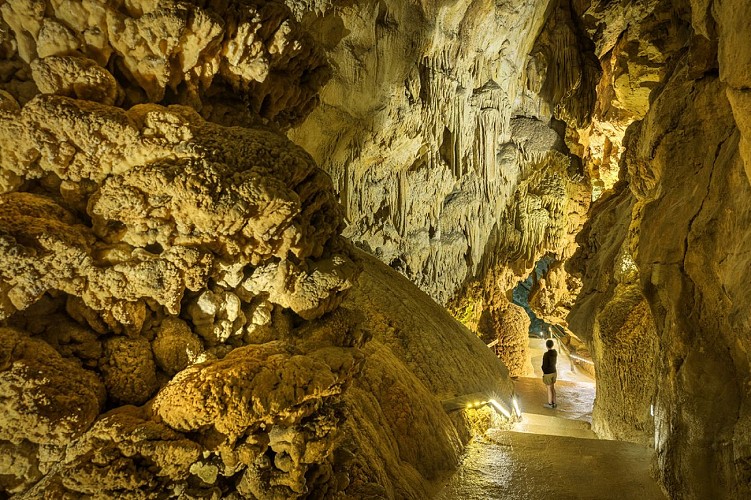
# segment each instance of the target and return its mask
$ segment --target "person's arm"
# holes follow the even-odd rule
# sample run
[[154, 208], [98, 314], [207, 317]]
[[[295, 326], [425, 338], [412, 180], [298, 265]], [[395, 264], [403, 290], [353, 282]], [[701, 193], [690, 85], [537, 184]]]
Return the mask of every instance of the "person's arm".
[[542, 367], [543, 374], [547, 373], [547, 370], [549, 366], [549, 351], [544, 353], [542, 360]]

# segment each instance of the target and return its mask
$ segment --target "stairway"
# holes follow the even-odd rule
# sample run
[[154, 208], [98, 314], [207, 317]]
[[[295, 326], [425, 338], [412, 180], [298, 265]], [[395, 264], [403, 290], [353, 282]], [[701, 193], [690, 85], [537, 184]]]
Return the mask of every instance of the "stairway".
[[[594, 381], [579, 373], [571, 372], [559, 357], [559, 380], [556, 384], [558, 406], [555, 410], [542, 407], [548, 396], [537, 372], [533, 377], [521, 377], [515, 381], [515, 390], [522, 408], [522, 418], [508, 430], [494, 429], [469, 444], [456, 472], [441, 489], [436, 498], [442, 500], [535, 500], [549, 498], [560, 500], [607, 500], [611, 499], [664, 500], [665, 496], [650, 473], [654, 451], [639, 444], [599, 439], [591, 429], [591, 413], [595, 392]], [[533, 367], [539, 366], [543, 350], [540, 341], [532, 340], [530, 346]]]
[[495, 430], [468, 446], [458, 470], [436, 497], [441, 500], [536, 500], [548, 498], [559, 500], [584, 500], [631, 499], [646, 500], [666, 498], [650, 474], [652, 450], [637, 444], [597, 439]]
[[570, 437], [586, 439], [597, 439], [596, 434], [591, 430], [591, 426], [589, 422], [578, 420], [573, 420], [551, 416], [531, 413], [522, 413], [522, 419], [513, 426], [512, 430], [519, 433], [541, 434], [555, 436]]

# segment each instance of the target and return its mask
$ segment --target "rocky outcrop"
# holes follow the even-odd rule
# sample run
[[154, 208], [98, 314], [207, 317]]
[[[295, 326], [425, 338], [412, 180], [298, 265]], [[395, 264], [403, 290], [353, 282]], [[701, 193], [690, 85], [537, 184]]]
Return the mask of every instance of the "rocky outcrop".
[[445, 414], [440, 401], [463, 396], [480, 394], [510, 403], [512, 387], [508, 372], [485, 344], [457, 322], [442, 308], [405, 278], [372, 257], [363, 255], [364, 270], [357, 285], [342, 306], [362, 311], [368, 316], [367, 327], [373, 338], [363, 349], [367, 357], [363, 366], [363, 375], [357, 379], [345, 397], [353, 414], [346, 433], [350, 438], [355, 454], [351, 490], [352, 498], [366, 498], [370, 495], [391, 498], [430, 498], [436, 490], [437, 481], [456, 466], [464, 442], [492, 421], [499, 426], [498, 414], [488, 414], [488, 409], [473, 409]]
[[530, 318], [523, 308], [510, 302], [503, 290], [511, 285], [514, 278], [513, 272], [503, 267], [498, 267], [496, 273], [487, 273], [485, 283], [475, 283], [449, 304], [449, 310], [459, 321], [476, 334], [485, 344], [490, 345], [492, 349], [503, 362], [512, 377], [525, 376], [529, 359], [528, 350], [530, 323]]
[[565, 261], [556, 261], [545, 268], [539, 279], [535, 280], [529, 293], [528, 304], [539, 318], [543, 318], [547, 323], [567, 325], [566, 318], [574, 304], [582, 286], [581, 279], [568, 273], [565, 269]]
[[[591, 39], [602, 68], [602, 75], [597, 85], [597, 94], [591, 122], [580, 126], [575, 141], [582, 147], [574, 146], [583, 160], [592, 180], [594, 199], [613, 187], [618, 180], [620, 158], [624, 151], [623, 138], [628, 125], [643, 117], [649, 108], [651, 91], [660, 85], [669, 69], [668, 62], [674, 54], [682, 49], [688, 40], [688, 31], [685, 22], [677, 22], [677, 18], [686, 13], [685, 7], [677, 7], [674, 2], [649, 1], [645, 2], [574, 2], [574, 7], [581, 20], [581, 25]], [[703, 52], [709, 46], [696, 37], [694, 43], [700, 45]]]
[[1, 88], [15, 95], [23, 103], [37, 92], [54, 94], [125, 106], [147, 102], [165, 102], [191, 105], [215, 121], [230, 114], [244, 116], [232, 110], [230, 92], [242, 94], [244, 100], [236, 104], [241, 108], [249, 108], [258, 119], [285, 127], [297, 122], [315, 106], [319, 88], [329, 75], [328, 65], [318, 47], [291, 17], [289, 10], [279, 3], [259, 0], [225, 2], [210, 0], [195, 2], [111, 2], [12, 0], [2, 5], [2, 17], [3, 75]]
[[[353, 276], [344, 263], [323, 266], [312, 264], [338, 229], [341, 215], [332, 192], [326, 193], [327, 177], [298, 149], [271, 133], [246, 129], [226, 129], [206, 122], [187, 108], [137, 107], [126, 112], [69, 98], [40, 96], [30, 101], [18, 115], [6, 114], [0, 127], [17, 133], [2, 137], [3, 167], [25, 182], [55, 178], [49, 193], [7, 193], [3, 198], [3, 228], [6, 233], [3, 317], [25, 309], [43, 294], [54, 289], [77, 299], [74, 306], [100, 334], [104, 328], [133, 332], [142, 331], [149, 308], [176, 315], [186, 290], [198, 291], [208, 286], [208, 280], [226, 281], [225, 272], [216, 262], [231, 260], [243, 276], [243, 265], [252, 265], [245, 282], [217, 286], [228, 291], [240, 286], [245, 299], [273, 290], [268, 300], [312, 319], [337, 306], [331, 298], [348, 287], [346, 276]], [[269, 273], [266, 269], [282, 269], [277, 261], [291, 255], [303, 263], [283, 266], [284, 272]], [[112, 133], [94, 142], [88, 131], [99, 127]], [[91, 226], [75, 213], [83, 208]]]
[[[328, 178], [305, 153], [277, 133], [257, 129], [221, 126], [204, 120], [191, 107], [142, 104], [128, 110], [62, 95], [36, 95], [22, 105], [5, 93], [7, 105], [0, 119], [0, 154], [5, 183], [0, 200], [1, 320], [14, 327], [3, 342], [12, 351], [3, 367], [4, 446], [14, 442], [25, 454], [3, 468], [4, 490], [19, 494], [36, 482], [32, 495], [130, 492], [148, 495], [161, 490], [230, 491], [236, 474], [246, 478], [235, 487], [246, 495], [285, 497], [304, 494], [317, 480], [305, 477], [310, 470], [329, 467], [342, 417], [330, 408], [354, 377], [360, 364], [359, 342], [340, 337], [303, 347], [287, 337], [300, 328], [294, 318], [314, 320], [336, 309], [359, 271], [340, 236], [341, 214]], [[274, 341], [254, 346], [251, 330], [265, 325]], [[283, 460], [287, 438], [272, 439], [290, 432], [295, 436], [294, 459]], [[49, 361], [23, 356], [34, 342]], [[68, 68], [49, 64], [47, 73]], [[268, 398], [252, 407], [247, 402], [258, 398]], [[308, 443], [315, 450], [300, 458]], [[53, 404], [49, 417], [41, 404]], [[122, 406], [148, 404], [135, 411]], [[277, 461], [262, 458], [277, 452]], [[4, 4], [4, 18], [13, 21]]]

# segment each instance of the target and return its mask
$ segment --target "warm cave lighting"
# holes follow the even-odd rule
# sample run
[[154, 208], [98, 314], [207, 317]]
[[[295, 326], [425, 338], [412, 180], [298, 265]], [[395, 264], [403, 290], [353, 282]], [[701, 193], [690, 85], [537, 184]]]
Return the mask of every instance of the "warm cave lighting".
[[503, 414], [506, 418], [510, 419], [511, 415], [509, 411], [495, 400], [496, 399], [491, 399], [489, 402], [496, 410]]
[[652, 405], [654, 404], [650, 405], [650, 414], [653, 418], [654, 416], [654, 405]]
[[512, 401], [514, 409], [515, 412], [518, 417], [521, 417], [521, 413], [517, 398], [515, 395], [512, 399]]

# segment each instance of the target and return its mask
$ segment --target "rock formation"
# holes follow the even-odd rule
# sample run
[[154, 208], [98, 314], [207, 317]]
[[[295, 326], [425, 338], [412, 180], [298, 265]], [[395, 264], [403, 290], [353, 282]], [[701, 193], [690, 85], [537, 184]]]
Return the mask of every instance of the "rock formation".
[[[511, 395], [508, 373], [484, 344], [497, 340], [512, 375], [521, 373], [528, 319], [507, 298], [543, 256], [550, 263], [531, 291], [530, 304], [545, 320], [567, 326], [585, 340], [596, 364], [599, 385], [593, 424], [600, 435], [655, 445], [660, 480], [671, 498], [743, 498], [751, 496], [751, 441], [748, 255], [751, 188], [751, 6], [744, 0], [565, 0], [535, 1], [259, 0], [143, 1], [97, 0], [0, 0], [0, 492], [27, 497], [136, 496], [282, 498], [426, 498], [457, 461], [464, 443], [491, 418], [487, 409], [446, 413], [440, 401], [472, 393]], [[450, 309], [474, 334], [454, 321], [428, 295]], [[385, 263], [357, 251], [347, 238]]]
[[[322, 105], [288, 135], [305, 147], [333, 178], [350, 224], [345, 233], [357, 244], [401, 272], [439, 302], [455, 304], [477, 301], [473, 291], [494, 281], [508, 293], [547, 252], [562, 261], [573, 253], [574, 235], [579, 231], [591, 197], [586, 175], [565, 144], [563, 118], [578, 122], [588, 119], [599, 69], [591, 47], [579, 51], [581, 45], [592, 44], [578, 28], [567, 5], [552, 2], [463, 0], [449, 4], [433, 1], [416, 4], [388, 0], [355, 2], [333, 1], [316, 3], [316, 16], [303, 9], [297, 15], [326, 50], [335, 68], [332, 80], [322, 92]], [[504, 361], [521, 366], [525, 360], [525, 348], [506, 351]], [[489, 304], [484, 314], [498, 315]], [[586, 100], [575, 109], [570, 103]]]
[[[410, 284], [361, 256], [340, 236], [344, 219], [329, 176], [301, 149], [279, 133], [307, 116], [330, 72], [320, 49], [283, 4], [268, 1], [136, 2], [12, 0], [0, 3], [0, 444], [0, 492], [29, 498], [82, 496], [298, 498], [353, 497], [424, 498], [441, 475], [454, 467], [464, 444], [489, 416], [488, 409], [445, 414], [440, 400], [475, 392], [511, 397], [507, 372], [484, 345]], [[445, 353], [459, 347], [463, 354], [445, 360]], [[345, 299], [347, 292], [358, 286], [364, 290]]]
[[[503, 291], [508, 282], [503, 279], [511, 280], [514, 276], [511, 271], [505, 270], [506, 272], [488, 273], [484, 283], [475, 282], [462, 294], [449, 304], [448, 310], [459, 320], [495, 351], [508, 369], [511, 376], [516, 377], [526, 375], [529, 357], [527, 348], [529, 342], [530, 318], [523, 308], [511, 302]], [[500, 279], [493, 283], [492, 279]]]
[[545, 21], [547, 2], [496, 2], [477, 0], [411, 3], [389, 1], [326, 2], [319, 17], [301, 16], [325, 47], [337, 71], [322, 93], [322, 106], [290, 133], [332, 176], [351, 224], [345, 234], [405, 275], [441, 303], [448, 303], [472, 278], [481, 278], [493, 258], [509, 262], [523, 259], [516, 267], [529, 268], [540, 255], [565, 246], [560, 239], [569, 231], [565, 217], [570, 209], [567, 192], [587, 184], [566, 151], [561, 131], [551, 120], [551, 103], [541, 96], [543, 80], [562, 93], [576, 87], [585, 91], [586, 81], [559, 81], [567, 55], [540, 48], [532, 55]]
[[565, 271], [564, 261], [556, 261], [544, 269], [543, 275], [533, 283], [528, 300], [530, 306], [538, 317], [544, 318], [546, 322], [556, 324], [567, 324], [566, 319], [581, 289], [582, 284], [579, 278]]
[[748, 346], [749, 300], [747, 252], [749, 217], [749, 186], [745, 95], [751, 79], [748, 25], [738, 24], [750, 14], [748, 2], [627, 2], [605, 8], [594, 3], [580, 13], [612, 75], [609, 82], [602, 82], [599, 100], [615, 104], [613, 123], [636, 121], [626, 129], [621, 148], [621, 180], [592, 211], [592, 221], [580, 237], [581, 250], [572, 264], [583, 272], [584, 289], [570, 318], [571, 328], [582, 333], [592, 343], [599, 374], [595, 421], [604, 434], [655, 442], [661, 481], [672, 498], [746, 498], [749, 494]]
[[435, 490], [435, 481], [455, 467], [464, 443], [475, 433], [488, 425], [488, 408], [446, 414], [439, 401], [465, 395], [484, 394], [509, 402], [512, 389], [508, 372], [482, 342], [464, 328], [428, 296], [420, 292], [405, 278], [370, 256], [361, 255], [365, 270], [341, 307], [365, 312], [368, 318], [367, 325], [373, 339], [362, 348], [366, 356], [362, 374], [344, 396], [353, 415], [345, 434], [351, 436], [356, 446], [355, 470], [363, 470], [363, 478], [351, 479], [360, 486], [347, 491], [355, 498], [381, 497], [392, 498], [430, 498]]

